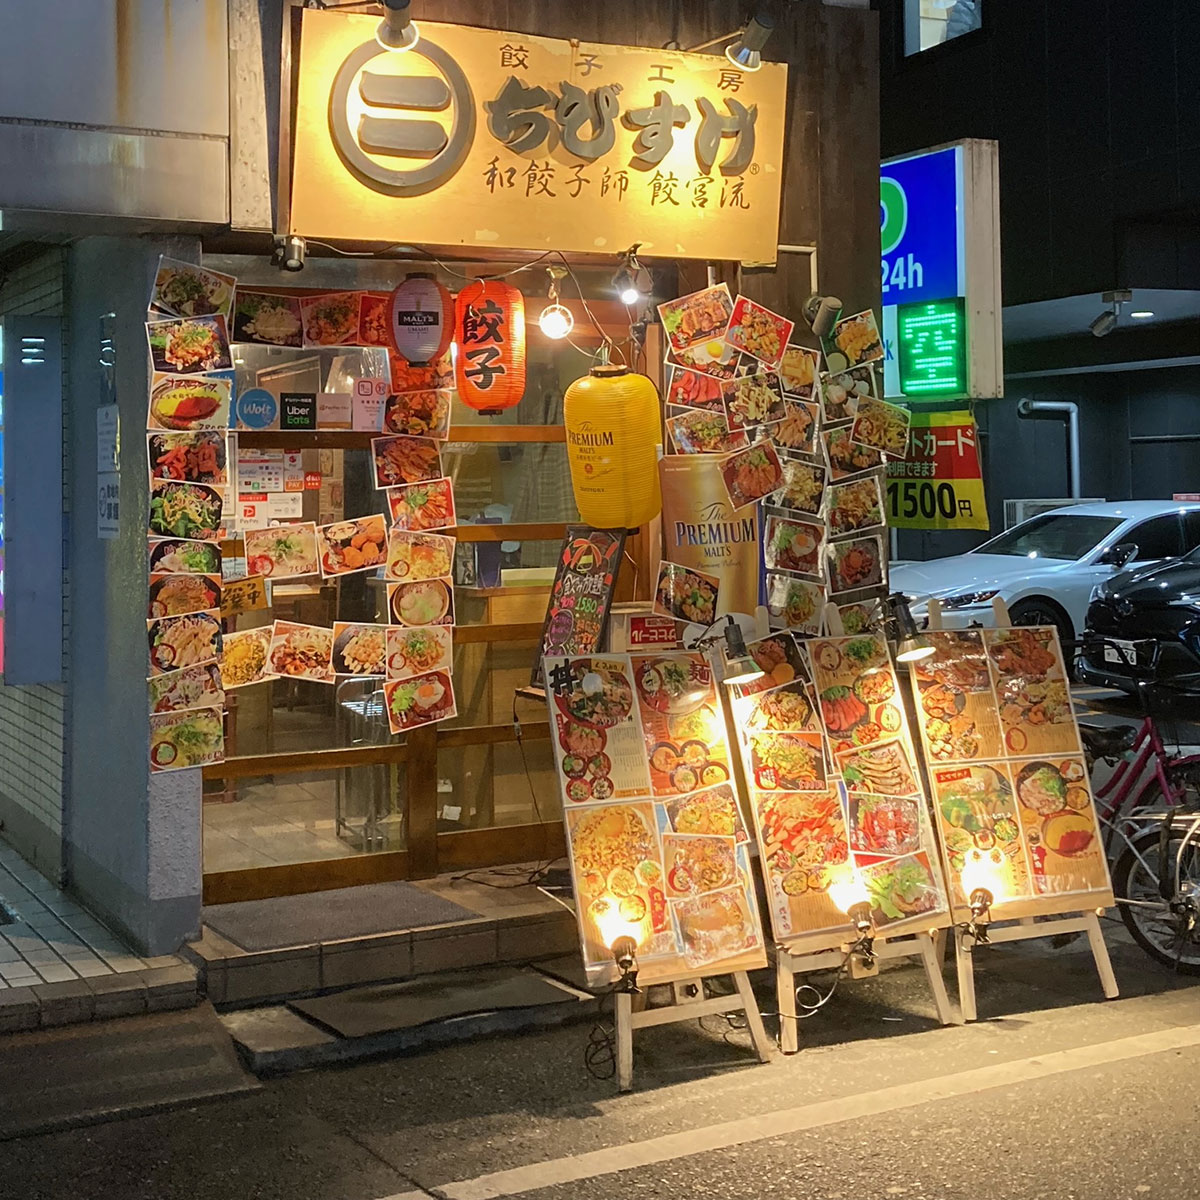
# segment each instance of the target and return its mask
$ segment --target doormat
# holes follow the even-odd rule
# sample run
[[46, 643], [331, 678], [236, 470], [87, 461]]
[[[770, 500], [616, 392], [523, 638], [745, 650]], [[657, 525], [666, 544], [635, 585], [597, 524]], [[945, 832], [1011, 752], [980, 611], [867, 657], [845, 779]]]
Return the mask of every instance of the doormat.
[[492, 968], [448, 975], [443, 973], [392, 984], [367, 986], [317, 998], [290, 1001], [288, 1007], [342, 1038], [361, 1038], [480, 1014], [561, 1005], [580, 1006], [580, 997], [531, 971], [511, 968]]
[[203, 908], [203, 924], [246, 951], [262, 951], [478, 919], [477, 913], [425, 889], [403, 882], [393, 882], [210, 906]]
[[0, 1140], [138, 1114], [259, 1089], [260, 1085], [243, 1070], [230, 1037], [209, 1004], [188, 1011], [126, 1017], [6, 1036], [0, 1060]]

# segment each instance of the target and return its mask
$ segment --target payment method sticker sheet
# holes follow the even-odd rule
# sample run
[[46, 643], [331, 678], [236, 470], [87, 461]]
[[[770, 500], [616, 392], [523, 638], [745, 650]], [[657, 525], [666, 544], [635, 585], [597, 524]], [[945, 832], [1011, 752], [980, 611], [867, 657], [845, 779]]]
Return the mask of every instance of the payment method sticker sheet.
[[613, 924], [635, 931], [640, 979], [670, 979], [701, 971], [738, 971], [766, 965], [765, 946], [751, 872], [748, 834], [741, 817], [732, 781], [723, 714], [710, 664], [702, 653], [545, 657], [544, 667], [556, 762], [564, 797], [565, 822], [585, 967], [590, 984], [610, 982], [618, 976], [608, 943]]
[[1051, 626], [997, 629], [929, 632], [935, 654], [910, 666], [938, 822], [956, 913], [967, 908], [959, 877], [968, 859], [984, 857], [996, 882], [994, 913], [1017, 916], [1087, 907], [1111, 900], [1111, 887], [1057, 633]]

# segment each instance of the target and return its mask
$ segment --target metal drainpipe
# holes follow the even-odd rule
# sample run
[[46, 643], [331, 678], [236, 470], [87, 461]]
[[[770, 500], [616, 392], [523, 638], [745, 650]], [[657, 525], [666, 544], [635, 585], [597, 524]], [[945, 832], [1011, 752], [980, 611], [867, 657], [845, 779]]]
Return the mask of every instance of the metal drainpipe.
[[1069, 493], [1071, 498], [1078, 499], [1082, 497], [1079, 419], [1079, 408], [1077, 402], [1035, 400], [1027, 397], [1019, 400], [1017, 407], [1018, 415], [1022, 417], [1035, 417], [1041, 414], [1065, 417], [1068, 437], [1069, 469]]

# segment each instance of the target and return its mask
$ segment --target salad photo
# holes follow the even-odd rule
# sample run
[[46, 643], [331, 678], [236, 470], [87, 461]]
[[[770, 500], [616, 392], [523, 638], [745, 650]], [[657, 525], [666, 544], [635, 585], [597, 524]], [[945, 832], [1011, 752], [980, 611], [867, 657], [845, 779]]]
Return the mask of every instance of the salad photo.
[[209, 542], [182, 540], [152, 540], [148, 544], [149, 574], [184, 574], [221, 575], [222, 559], [220, 546]]
[[317, 682], [333, 683], [332, 657], [333, 643], [333, 629], [276, 620], [274, 624], [269, 655], [269, 668], [272, 673], [285, 677], [302, 678]]
[[740, 294], [734, 304], [726, 337], [728, 344], [750, 355], [772, 369], [778, 368], [794, 327], [793, 322]]
[[207, 612], [148, 620], [147, 626], [151, 671], [151, 675], [158, 675], [183, 668], [217, 660], [221, 646], [221, 626], [218, 609]]
[[228, 690], [253, 684], [274, 677], [267, 671], [274, 626], [268, 626], [240, 631], [224, 635], [218, 663], [224, 688]]
[[865, 311], [842, 319], [835, 325], [831, 340], [844, 356], [851, 367], [884, 358], [884, 350], [873, 310]]
[[150, 768], [152, 773], [183, 769], [224, 761], [223, 710], [216, 706], [177, 712], [150, 715]]
[[335, 622], [333, 628], [333, 668], [336, 675], [369, 676], [384, 676], [386, 668], [388, 626], [382, 625]]
[[222, 581], [220, 575], [180, 574], [160, 574], [149, 576], [149, 589], [148, 617], [177, 616], [221, 607]]
[[438, 442], [431, 439], [401, 435], [372, 439], [371, 445], [377, 487], [385, 488], [443, 478]]
[[710, 375], [677, 367], [671, 367], [669, 383], [664, 402], [669, 406], [708, 410], [724, 413], [723, 387], [721, 381]]
[[163, 373], [173, 372], [185, 375], [232, 369], [233, 365], [228, 340], [225, 317], [220, 315], [174, 320], [146, 322], [147, 337], [154, 370]]
[[302, 344], [301, 302], [293, 296], [280, 295], [257, 291], [250, 291], [238, 288], [233, 317], [233, 341], [299, 348]]
[[320, 555], [316, 523], [300, 523], [244, 531], [244, 542], [248, 574], [277, 579], [295, 578], [320, 573]]
[[746, 434], [742, 430], [731, 431], [726, 417], [723, 412], [693, 409], [666, 418], [666, 425], [676, 452], [682, 454], [727, 452], [744, 448], [749, 444]]
[[700, 342], [712, 340], [721, 341], [725, 335], [733, 308], [728, 285], [722, 283], [658, 305], [658, 312], [671, 349], [679, 352]]
[[424, 482], [386, 489], [386, 493], [393, 529], [415, 531], [433, 530], [453, 527], [457, 521], [451, 479], [445, 477]]
[[215, 485], [228, 485], [226, 434], [213, 429], [193, 432], [148, 433], [148, 455], [151, 478]]
[[940, 883], [927, 853], [922, 852], [861, 867], [860, 873], [871, 900], [875, 923], [880, 926], [917, 917], [925, 917], [941, 909], [944, 904]]
[[152, 714], [187, 710], [213, 706], [225, 706], [224, 690], [220, 671], [217, 665], [212, 663], [198, 665], [160, 675], [149, 680], [149, 707]]
[[154, 309], [179, 317], [196, 317], [219, 314], [228, 317], [236, 285], [235, 277], [206, 269], [193, 264], [161, 256], [152, 290], [151, 305]]
[[316, 533], [322, 575], [326, 578], [375, 568], [385, 561], [387, 551], [388, 539], [386, 518], [380, 514], [317, 527]]
[[222, 527], [223, 491], [204, 485], [156, 479], [151, 484], [149, 532], [156, 536], [212, 540], [217, 538]]
[[437, 670], [453, 672], [453, 630], [446, 626], [432, 626], [411, 629], [389, 625], [386, 629], [386, 651], [385, 672], [388, 679], [403, 679]]
[[401, 625], [415, 627], [438, 625], [454, 625], [453, 592], [450, 579], [409, 582], [387, 585], [389, 611], [394, 621]]
[[653, 611], [661, 615], [696, 624], [707, 625], [715, 620], [720, 583], [718, 578], [677, 564], [662, 562], [659, 569]]
[[772, 513], [766, 516], [763, 538], [764, 563], [768, 569], [789, 571], [820, 577], [820, 564], [825, 532], [824, 525], [804, 523]]
[[763, 440], [731, 455], [722, 463], [721, 471], [731, 506], [737, 509], [753, 502], [778, 489], [782, 482], [782, 470], [777, 452], [769, 441]]
[[862, 397], [859, 402], [851, 433], [851, 441], [875, 449], [893, 459], [907, 458], [911, 417], [909, 410], [874, 397]]
[[765, 577], [766, 603], [770, 626], [789, 630], [801, 636], [812, 636], [820, 633], [826, 596], [825, 588], [822, 584], [805, 580], [783, 572], [767, 571]]
[[384, 697], [391, 733], [398, 734], [413, 728], [457, 716], [457, 711], [451, 676], [444, 672], [436, 671], [406, 679], [389, 681], [384, 686]]
[[388, 433], [414, 436], [421, 436], [444, 440], [448, 438], [450, 425], [452, 393], [449, 389], [428, 389], [390, 394], [386, 397], [383, 418], [383, 430]]
[[156, 374], [153, 379], [147, 425], [150, 430], [159, 429], [182, 431], [207, 429], [225, 431], [229, 428], [232, 391], [232, 379], [217, 376], [189, 378], [185, 376]]
[[335, 346], [355, 343], [357, 337], [359, 320], [359, 292], [342, 292], [302, 298], [300, 302], [303, 327], [303, 345], [308, 346]]
[[865, 589], [884, 586], [884, 565], [886, 554], [882, 536], [878, 534], [835, 543], [828, 547], [831, 596]]
[[785, 392], [798, 399], [807, 401], [814, 399], [814, 395], [819, 393], [819, 372], [821, 357], [820, 351], [796, 345], [789, 345], [785, 348], [779, 368], [779, 373]]

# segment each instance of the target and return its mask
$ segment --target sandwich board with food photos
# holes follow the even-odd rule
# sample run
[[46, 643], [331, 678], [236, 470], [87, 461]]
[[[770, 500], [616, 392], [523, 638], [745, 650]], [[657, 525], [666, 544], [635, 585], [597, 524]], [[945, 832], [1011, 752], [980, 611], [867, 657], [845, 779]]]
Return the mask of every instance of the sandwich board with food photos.
[[[802, 648], [793, 634], [781, 632], [749, 645], [763, 677], [731, 687], [731, 702], [758, 841], [775, 944], [783, 1051], [797, 1049], [795, 974], [846, 964], [846, 946], [857, 938], [850, 919], [837, 902], [847, 890], [870, 902], [875, 958], [918, 957], [923, 962], [941, 1021], [952, 1020], [932, 932], [950, 923], [936, 846], [911, 747], [899, 684], [884, 637], [871, 633], [813, 639]], [[848, 960], [858, 974], [870, 969], [861, 954]]]
[[619, 935], [635, 939], [639, 984], [679, 982], [732, 974], [739, 996], [687, 1002], [676, 988], [677, 1006], [632, 1014], [628, 994], [617, 990], [618, 1076], [622, 1091], [630, 1085], [632, 1028], [743, 1007], [760, 1057], [765, 1062], [769, 1048], [746, 972], [767, 965], [765, 943], [751, 869], [749, 836], [738, 803], [723, 710], [712, 665], [704, 653], [667, 650], [659, 653], [545, 657], [543, 665], [555, 762], [562, 790], [566, 836], [586, 977], [592, 988], [619, 984], [620, 974], [610, 947]]
[[[996, 628], [944, 631], [938, 606], [931, 611], [928, 637], [935, 654], [909, 665], [955, 923], [970, 922], [969, 890], [982, 884], [992, 893], [991, 920], [1021, 923], [988, 930], [990, 941], [1008, 941], [1073, 932], [1087, 933], [1106, 996], [1117, 994], [1097, 916], [1114, 898], [1061, 646], [1054, 627], [1011, 627], [1004, 605], [996, 605]], [[964, 1016], [975, 1018], [972, 954], [975, 938], [963, 933], [955, 941]]]

